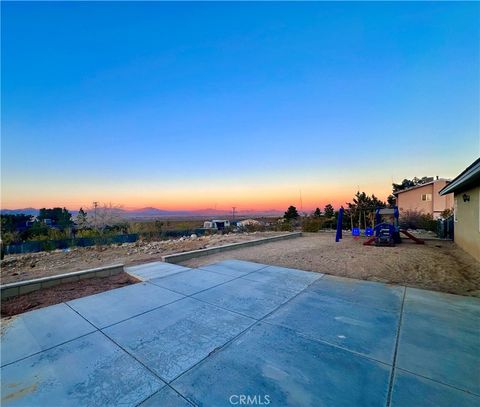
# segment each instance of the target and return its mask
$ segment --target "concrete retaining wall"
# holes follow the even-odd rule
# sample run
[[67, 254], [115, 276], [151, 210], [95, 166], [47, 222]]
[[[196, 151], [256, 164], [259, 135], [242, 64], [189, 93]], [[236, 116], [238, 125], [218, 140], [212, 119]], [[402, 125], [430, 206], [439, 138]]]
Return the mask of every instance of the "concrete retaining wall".
[[250, 241], [234, 243], [226, 245], [191, 251], [179, 253], [163, 256], [162, 259], [164, 262], [173, 263], [178, 263], [194, 258], [198, 257], [236, 249], [246, 247], [255, 246], [261, 244], [277, 241], [300, 237], [302, 236], [302, 232], [295, 232], [282, 235], [264, 238]]
[[124, 271], [123, 263], [109, 266], [74, 272], [58, 275], [45, 277], [41, 278], [2, 285], [0, 286], [1, 296], [1, 301], [11, 297], [19, 295], [65, 283], [73, 282], [85, 279], [99, 277], [106, 277], [118, 274]]

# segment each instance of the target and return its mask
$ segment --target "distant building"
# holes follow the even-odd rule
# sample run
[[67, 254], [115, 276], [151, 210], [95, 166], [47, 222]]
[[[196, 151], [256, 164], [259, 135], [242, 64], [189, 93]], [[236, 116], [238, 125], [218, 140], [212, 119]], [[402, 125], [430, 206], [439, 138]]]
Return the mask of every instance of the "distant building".
[[444, 210], [453, 208], [453, 194], [449, 194], [442, 196], [438, 192], [447, 185], [449, 180], [436, 177], [438, 178], [429, 182], [399, 191], [394, 193], [396, 197], [396, 204], [400, 212], [413, 211], [417, 211], [426, 214], [431, 214], [436, 220]]
[[204, 227], [205, 229], [222, 230], [228, 227], [230, 227], [230, 221], [228, 220], [213, 220], [209, 221], [205, 221], [204, 223]]
[[441, 196], [454, 195], [454, 240], [456, 244], [475, 258], [480, 261], [480, 157], [468, 167], [439, 192]]

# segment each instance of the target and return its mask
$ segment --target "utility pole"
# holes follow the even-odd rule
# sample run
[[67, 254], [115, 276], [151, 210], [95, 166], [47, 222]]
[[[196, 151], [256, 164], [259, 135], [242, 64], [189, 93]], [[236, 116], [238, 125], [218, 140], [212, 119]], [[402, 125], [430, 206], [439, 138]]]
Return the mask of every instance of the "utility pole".
[[94, 226], [96, 230], [97, 228], [97, 212], [98, 202], [96, 201], [93, 202], [94, 208]]
[[236, 207], [232, 207], [232, 221], [236, 220], [235, 219], [235, 213]]

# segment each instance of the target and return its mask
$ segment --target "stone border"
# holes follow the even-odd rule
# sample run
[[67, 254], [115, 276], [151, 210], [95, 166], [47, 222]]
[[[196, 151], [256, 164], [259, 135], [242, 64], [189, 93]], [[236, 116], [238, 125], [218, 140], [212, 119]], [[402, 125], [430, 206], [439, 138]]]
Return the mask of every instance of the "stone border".
[[254, 246], [261, 244], [268, 243], [275, 241], [283, 240], [300, 237], [302, 236], [302, 232], [294, 232], [291, 233], [249, 241], [235, 243], [203, 249], [185, 252], [162, 256], [162, 261], [169, 263], [177, 263], [188, 260], [194, 258], [208, 255], [212, 254], [236, 249], [238, 248]]
[[65, 283], [78, 281], [82, 279], [86, 279], [98, 277], [106, 277], [118, 274], [124, 271], [124, 264], [117, 264], [114, 265], [91, 269], [68, 273], [29, 280], [6, 284], [0, 286], [1, 296], [1, 300], [42, 289]]

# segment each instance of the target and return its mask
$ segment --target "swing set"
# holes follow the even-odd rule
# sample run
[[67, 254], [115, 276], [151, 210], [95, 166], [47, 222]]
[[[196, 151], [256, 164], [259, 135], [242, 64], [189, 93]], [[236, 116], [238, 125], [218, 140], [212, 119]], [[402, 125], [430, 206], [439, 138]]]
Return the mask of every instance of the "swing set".
[[[390, 208], [376, 208], [374, 212], [365, 210], [357, 209], [358, 215], [358, 227], [354, 227], [354, 214], [350, 209], [350, 215], [352, 235], [357, 241], [361, 235], [362, 214], [364, 223], [364, 235], [369, 238], [362, 245], [389, 246], [391, 247], [402, 242], [400, 235], [401, 233], [413, 241], [417, 244], [424, 244], [424, 240], [417, 238], [404, 229], [399, 228], [399, 214], [398, 207]], [[342, 228], [345, 209], [342, 206], [339, 211], [335, 241], [338, 242], [342, 239]], [[370, 223], [370, 227], [366, 226]]]

